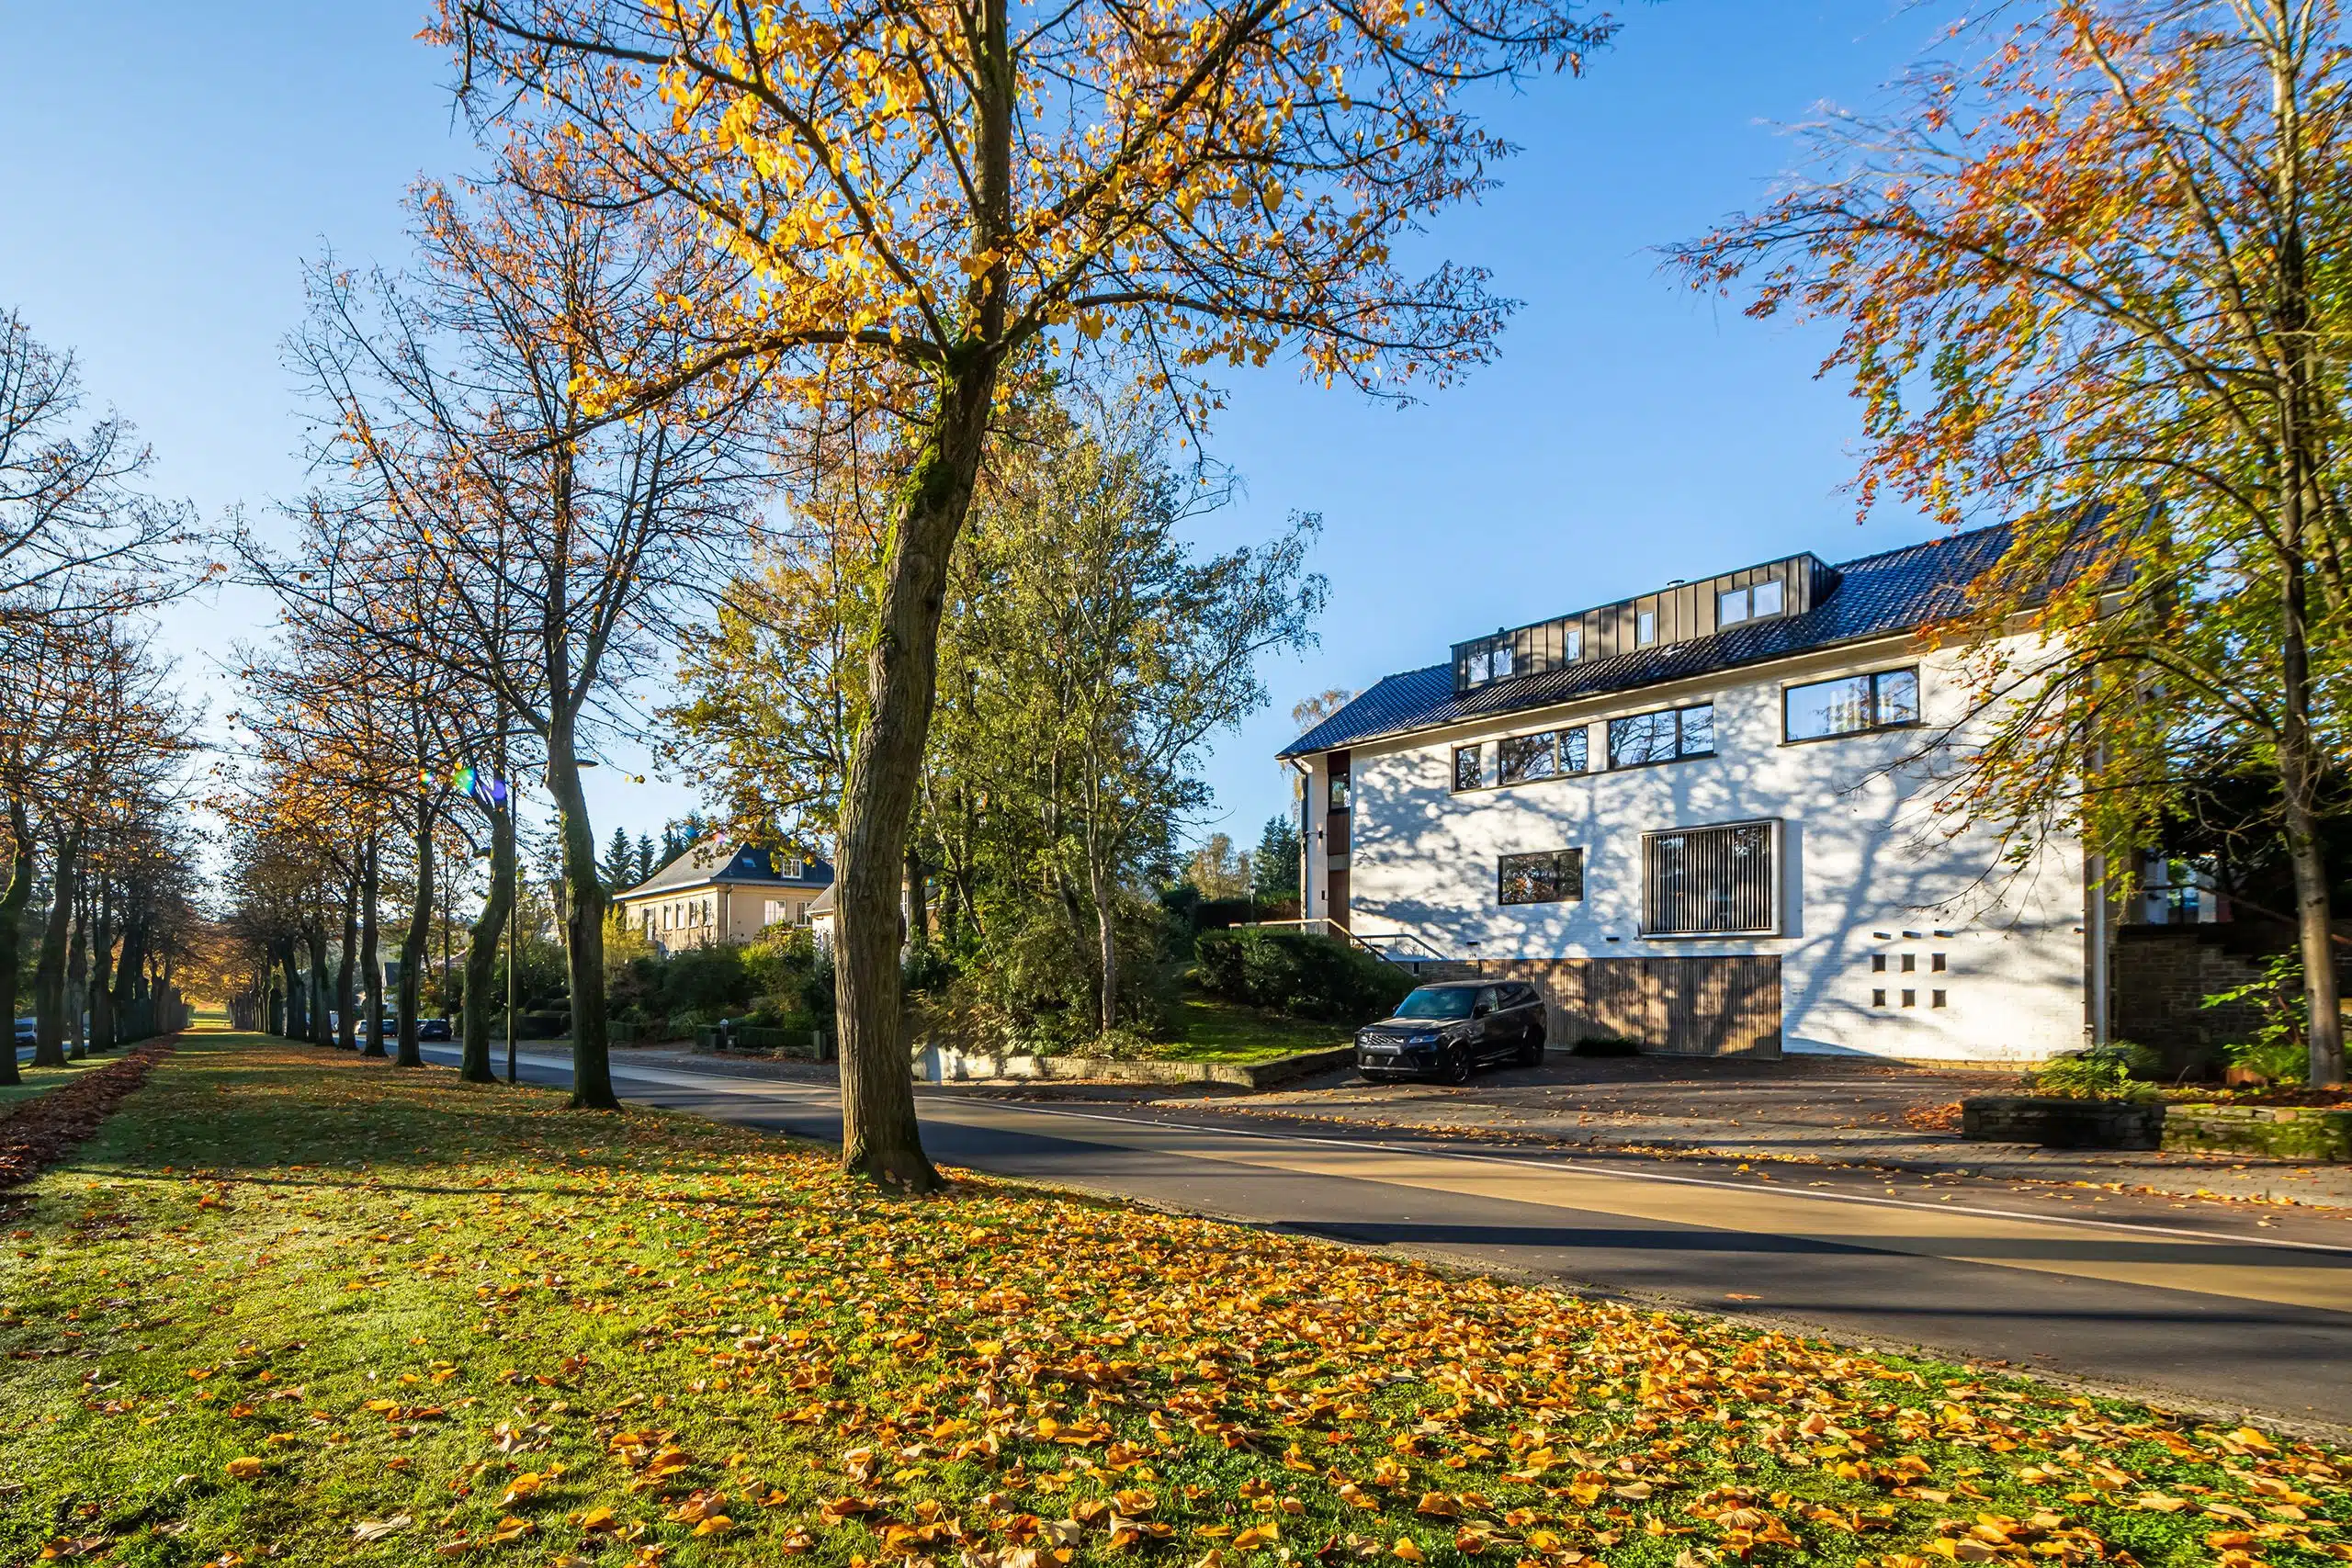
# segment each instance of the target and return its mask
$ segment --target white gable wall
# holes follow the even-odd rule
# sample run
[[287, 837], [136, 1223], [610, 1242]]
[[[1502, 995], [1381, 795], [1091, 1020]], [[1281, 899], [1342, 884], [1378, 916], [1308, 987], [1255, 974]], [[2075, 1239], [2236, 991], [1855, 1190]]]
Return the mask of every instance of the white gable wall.
[[[1917, 1058], [2039, 1058], [2085, 1043], [2084, 877], [2078, 845], [2052, 843], [2023, 869], [1998, 867], [1995, 835], [1977, 828], [1951, 840], [1928, 818], [1927, 782], [1917, 767], [1885, 773], [1966, 709], [1951, 656], [1903, 638], [1713, 677], [1351, 750], [1351, 926], [1368, 940], [1402, 931], [1453, 956], [1494, 958], [1773, 953], [1781, 956], [1785, 1049]], [[1778, 820], [1781, 933], [1772, 937], [1648, 939], [1642, 937], [1642, 835], [1661, 829], [1759, 818]], [[1924, 728], [1793, 743], [1781, 741], [1781, 689], [1788, 684], [1912, 664], [1920, 668]], [[1590, 773], [1456, 795], [1450, 787], [1454, 746], [1590, 723]], [[1611, 772], [1606, 766], [1606, 718], [1704, 701], [1713, 702], [1716, 755]], [[1583, 901], [1505, 907], [1497, 902], [1498, 859], [1504, 854], [1566, 848], [1585, 851]], [[1320, 757], [1313, 760], [1307, 844], [1313, 915], [1325, 915], [1329, 860], [1319, 829], [1328, 784]]]

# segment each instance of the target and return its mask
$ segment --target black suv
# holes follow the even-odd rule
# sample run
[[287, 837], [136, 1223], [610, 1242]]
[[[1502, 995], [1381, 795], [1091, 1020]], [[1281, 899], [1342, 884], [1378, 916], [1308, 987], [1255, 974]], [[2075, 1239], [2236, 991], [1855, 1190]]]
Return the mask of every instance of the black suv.
[[1530, 1066], [1542, 1063], [1545, 1039], [1545, 1007], [1532, 985], [1516, 981], [1471, 981], [1419, 987], [1404, 999], [1392, 1018], [1362, 1028], [1356, 1037], [1356, 1066], [1366, 1076], [1406, 1074], [1433, 1076], [1456, 1084], [1466, 1080], [1480, 1063], [1505, 1060]]

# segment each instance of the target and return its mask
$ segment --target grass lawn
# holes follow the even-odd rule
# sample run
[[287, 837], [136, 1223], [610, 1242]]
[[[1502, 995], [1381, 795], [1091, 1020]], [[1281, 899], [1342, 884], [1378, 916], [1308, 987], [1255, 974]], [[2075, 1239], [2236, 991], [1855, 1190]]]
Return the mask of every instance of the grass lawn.
[[1187, 994], [1177, 1006], [1161, 1056], [1190, 1061], [1249, 1063], [1298, 1052], [1324, 1049], [1347, 1043], [1353, 1032], [1343, 1026], [1297, 1019]]
[[62, 1067], [37, 1067], [20, 1065], [19, 1072], [23, 1081], [17, 1085], [0, 1086], [0, 1117], [5, 1117], [19, 1103], [69, 1082], [82, 1073], [121, 1059], [124, 1053], [119, 1051], [94, 1055], [85, 1060], [73, 1062]]
[[81, 1153], [15, 1198], [0, 1272], [0, 1562], [85, 1554], [113, 1563], [775, 1563], [1028, 1568], [1119, 1563], [1269, 1568], [1297, 1561], [1568, 1565], [2078, 1563], [2297, 1565], [2352, 1558], [2350, 1461], [2335, 1450], [1829, 1345], [1483, 1281], [1252, 1230], [970, 1179], [935, 1201], [892, 1200], [842, 1182], [824, 1153], [674, 1113], [576, 1114], [546, 1090], [460, 1087], [446, 1068], [410, 1069], [232, 1035], [194, 1035]]

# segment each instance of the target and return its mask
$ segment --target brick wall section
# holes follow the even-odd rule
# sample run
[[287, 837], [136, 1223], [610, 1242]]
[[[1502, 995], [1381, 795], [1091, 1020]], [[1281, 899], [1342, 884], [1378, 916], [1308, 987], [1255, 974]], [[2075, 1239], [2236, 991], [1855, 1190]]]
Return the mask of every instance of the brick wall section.
[[2162, 1103], [2025, 1097], [1973, 1097], [1962, 1100], [1962, 1137], [1973, 1140], [2032, 1144], [2047, 1146], [2152, 1149], [2160, 1146], [2166, 1113]]
[[2168, 1076], [2218, 1072], [2223, 1044], [2252, 1038], [2260, 1020], [2251, 1007], [2202, 1008], [2203, 998], [2261, 977], [2263, 961], [2231, 951], [2215, 927], [2128, 927], [2120, 931], [2111, 965], [2112, 1037], [2147, 1045], [2162, 1054]]

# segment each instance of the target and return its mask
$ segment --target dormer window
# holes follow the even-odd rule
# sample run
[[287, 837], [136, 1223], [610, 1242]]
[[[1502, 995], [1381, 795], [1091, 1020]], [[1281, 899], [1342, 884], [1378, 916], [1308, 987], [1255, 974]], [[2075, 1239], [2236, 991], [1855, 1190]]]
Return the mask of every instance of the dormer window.
[[1465, 680], [1467, 684], [1474, 686], [1510, 677], [1513, 671], [1512, 645], [1508, 637], [1498, 637], [1474, 646], [1465, 658]]
[[1780, 615], [1784, 606], [1783, 585], [1776, 580], [1769, 580], [1752, 585], [1726, 590], [1718, 594], [1718, 626], [1725, 627], [1755, 618], [1765, 618]]
[[1637, 648], [1645, 648], [1654, 645], [1657, 638], [1656, 612], [1652, 610], [1641, 610], [1636, 614], [1635, 642]]

